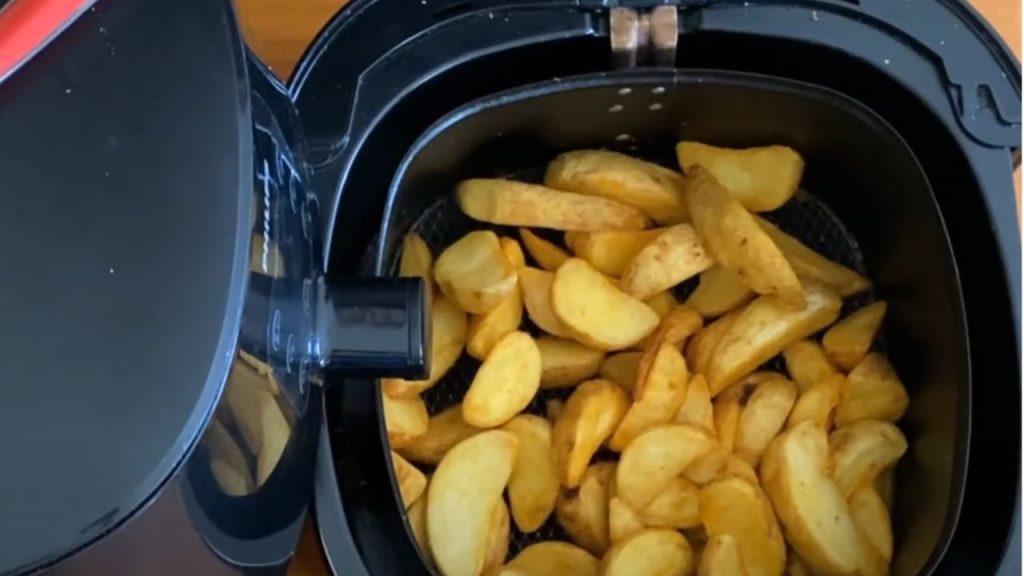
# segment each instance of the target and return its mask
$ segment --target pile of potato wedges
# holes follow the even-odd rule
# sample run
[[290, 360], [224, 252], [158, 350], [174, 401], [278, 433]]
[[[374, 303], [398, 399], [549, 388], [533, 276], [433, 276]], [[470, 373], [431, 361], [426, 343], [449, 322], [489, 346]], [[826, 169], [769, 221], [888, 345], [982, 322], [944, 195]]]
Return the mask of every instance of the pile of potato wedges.
[[[482, 225], [435, 254], [414, 232], [404, 238], [399, 274], [424, 278], [432, 286], [432, 369], [425, 381], [383, 380], [381, 396], [395, 474], [413, 533], [424, 557], [444, 576], [651, 575], [748, 576], [812, 575], [875, 576], [888, 574], [894, 546], [891, 524], [893, 468], [908, 446], [897, 426], [910, 400], [896, 372], [874, 343], [887, 311], [885, 302], [870, 303], [841, 318], [844, 299], [870, 290], [871, 282], [859, 273], [826, 258], [757, 214], [780, 208], [797, 192], [803, 171], [803, 158], [789, 147], [773, 146], [739, 150], [681, 141], [676, 149], [681, 172], [610, 151], [586, 150], [563, 153], [549, 164], [542, 184], [488, 178], [463, 181], [454, 193], [460, 210]], [[464, 352], [481, 362], [460, 404], [430, 416], [421, 395], [445, 376]], [[567, 540], [536, 542], [508, 558], [511, 532], [534, 533], [556, 521]], [[562, 389], [565, 396], [547, 401], [543, 414], [526, 412], [541, 390]], [[693, 278], [698, 286], [680, 303], [678, 287]], [[770, 371], [762, 366], [781, 355], [786, 370]]]

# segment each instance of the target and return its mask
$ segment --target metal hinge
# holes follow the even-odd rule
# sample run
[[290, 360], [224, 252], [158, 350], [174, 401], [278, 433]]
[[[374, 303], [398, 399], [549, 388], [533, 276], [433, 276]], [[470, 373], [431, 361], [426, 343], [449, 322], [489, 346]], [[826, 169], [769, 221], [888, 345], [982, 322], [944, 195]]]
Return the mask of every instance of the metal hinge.
[[661, 67], [672, 67], [675, 63], [679, 28], [678, 11], [675, 6], [661, 5], [649, 11], [639, 11], [633, 8], [618, 6], [610, 10], [610, 38], [614, 67], [619, 68], [630, 68], [649, 63]]

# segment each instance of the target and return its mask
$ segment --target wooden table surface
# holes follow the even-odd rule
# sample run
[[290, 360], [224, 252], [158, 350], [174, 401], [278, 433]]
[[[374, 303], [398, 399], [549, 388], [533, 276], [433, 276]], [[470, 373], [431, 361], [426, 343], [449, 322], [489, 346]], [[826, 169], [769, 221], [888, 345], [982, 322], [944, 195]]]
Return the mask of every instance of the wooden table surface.
[[[241, 24], [249, 44], [280, 78], [287, 79], [305, 50], [317, 32], [348, 0], [235, 0]], [[1021, 0], [972, 0], [973, 4], [991, 21], [1013, 48], [1019, 59], [1021, 55]], [[311, 525], [308, 523], [288, 576], [326, 576], [328, 572], [319, 549], [318, 539]], [[1019, 197], [1020, 181], [1018, 172], [1017, 188]]]

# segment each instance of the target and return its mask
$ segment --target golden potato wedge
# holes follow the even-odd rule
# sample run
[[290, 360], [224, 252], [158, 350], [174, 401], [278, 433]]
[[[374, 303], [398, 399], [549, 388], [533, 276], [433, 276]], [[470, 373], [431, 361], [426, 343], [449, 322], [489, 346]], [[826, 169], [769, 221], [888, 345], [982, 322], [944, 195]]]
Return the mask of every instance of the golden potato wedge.
[[553, 425], [564, 409], [564, 402], [559, 399], [548, 399], [545, 404], [545, 411], [547, 420]]
[[399, 277], [421, 277], [427, 285], [433, 287], [433, 268], [434, 260], [429, 247], [420, 235], [410, 231], [404, 238], [399, 266]]
[[522, 294], [517, 288], [506, 299], [490, 312], [471, 316], [469, 321], [466, 351], [475, 358], [482, 361], [486, 358], [497, 342], [506, 335], [517, 330], [521, 324], [523, 312]]
[[870, 289], [872, 285], [870, 281], [853, 270], [832, 261], [812, 250], [795, 238], [787, 234], [773, 224], [759, 217], [755, 217], [759, 225], [782, 252], [798, 276], [803, 279], [815, 280], [830, 287], [844, 298]]
[[543, 418], [533, 415], [521, 414], [506, 423], [501, 429], [515, 434], [519, 442], [518, 456], [508, 483], [508, 495], [513, 519], [521, 532], [528, 533], [535, 531], [541, 527], [554, 510], [560, 486], [552, 450], [552, 433], [551, 424]]
[[804, 163], [799, 153], [789, 147], [775, 145], [741, 149], [724, 148], [691, 141], [684, 141], [677, 144], [676, 150], [678, 163], [689, 176], [697, 165], [704, 167], [748, 210], [756, 212], [771, 211], [785, 204], [797, 191], [803, 172]]
[[666, 290], [658, 293], [649, 298], [645, 299], [645, 303], [663, 319], [674, 309], [678, 306], [678, 302], [673, 295], [671, 291]]
[[622, 289], [637, 299], [645, 300], [660, 292], [667, 290], [708, 269], [713, 265], [714, 261], [702, 243], [694, 227], [689, 224], [679, 224], [666, 229], [639, 252], [626, 268], [622, 275], [621, 284]]
[[390, 446], [395, 450], [409, 444], [413, 439], [426, 433], [428, 427], [429, 417], [425, 404], [419, 396], [414, 396], [407, 398], [392, 398], [385, 394], [381, 395], [384, 418]]
[[860, 420], [871, 419], [895, 422], [902, 418], [909, 404], [909, 396], [893, 367], [883, 355], [876, 353], [870, 353], [849, 373], [840, 393], [840, 400], [835, 413], [835, 426], [842, 427]]
[[668, 344], [677, 348], [682, 348], [686, 340], [699, 331], [703, 326], [703, 319], [694, 309], [686, 305], [679, 305], [662, 318], [657, 330], [641, 342], [645, 351], [652, 348], [659, 344]]
[[485, 545], [486, 552], [481, 573], [488, 573], [502, 565], [508, 554], [510, 531], [510, 521], [508, 508], [503, 500], [499, 498], [493, 508], [487, 533], [487, 541]]
[[690, 172], [690, 188], [687, 196], [694, 227], [708, 252], [717, 263], [735, 272], [741, 281], [757, 293], [775, 295], [788, 304], [798, 307], [802, 305], [804, 300], [803, 288], [795, 272], [779, 249], [739, 201], [729, 195], [708, 171], [696, 165]]
[[561, 154], [548, 165], [543, 183], [550, 188], [605, 198], [638, 208], [655, 221], [663, 224], [682, 222], [688, 218], [685, 197], [686, 183], [681, 173], [619, 153], [603, 150], [580, 150]]
[[518, 441], [513, 434], [498, 430], [489, 430], [468, 438], [451, 449], [442, 459], [433, 476], [429, 486], [427, 516], [429, 542], [435, 562], [442, 574], [476, 576], [482, 572], [488, 553], [488, 547], [495, 506], [499, 503], [517, 457]]
[[700, 491], [700, 514], [709, 539], [725, 533], [736, 539], [745, 571], [751, 576], [781, 576], [785, 567], [785, 543], [770, 503], [757, 484], [737, 477], [728, 477], [710, 483]]
[[685, 537], [677, 531], [666, 529], [647, 529], [614, 545], [601, 560], [601, 575], [606, 576], [653, 576], [690, 574], [694, 568], [694, 554]]
[[790, 307], [774, 296], [761, 296], [740, 311], [727, 332], [715, 348], [708, 362], [706, 375], [712, 395], [717, 394], [752, 371], [758, 366], [779, 353], [789, 345], [814, 333], [835, 321], [840, 312], [841, 301], [835, 293], [823, 285], [808, 282], [805, 287], [806, 303], [805, 308], [797, 310]]
[[716, 433], [714, 419], [713, 407], [710, 394], [705, 377], [699, 374], [693, 376], [689, 379], [685, 396], [683, 402], [675, 414], [674, 421], [681, 424], [688, 424], [702, 428], [711, 433]]
[[632, 394], [636, 385], [638, 368], [644, 352], [621, 352], [609, 356], [603, 361], [599, 369], [599, 375], [604, 379], [612, 382]]
[[428, 498], [420, 498], [417, 499], [407, 511], [407, 520], [422, 557], [430, 564], [433, 564], [433, 559], [429, 544], [429, 538], [427, 524], [427, 502]]
[[502, 251], [506, 258], [513, 267], [518, 270], [526, 266], [526, 260], [525, 255], [519, 243], [515, 239], [507, 237], [500, 237], [499, 241]]
[[510, 562], [496, 572], [494, 576], [599, 576], [599, 560], [583, 549], [568, 543], [556, 541], [544, 541], [529, 546], [524, 549]]
[[570, 333], [554, 313], [551, 300], [551, 287], [555, 277], [553, 273], [529, 267], [519, 269], [519, 280], [525, 308], [531, 321], [545, 332], [554, 336], [566, 338], [570, 337]]
[[755, 295], [753, 290], [743, 282], [737, 274], [730, 269], [720, 265], [714, 265], [701, 273], [698, 286], [685, 302], [706, 318], [717, 317], [727, 313], [750, 301]]
[[729, 388], [722, 394], [714, 400], [714, 410], [713, 417], [717, 439], [722, 448], [728, 453], [732, 453], [735, 447], [736, 436], [745, 398], [749, 394], [751, 386], [739, 384]]
[[824, 430], [810, 422], [803, 422], [775, 439], [763, 457], [760, 471], [762, 484], [786, 533], [787, 540], [815, 573], [838, 574], [855, 574], [861, 564], [862, 542], [851, 517], [848, 505], [836, 483], [831, 478], [828, 468], [828, 441]]
[[628, 394], [618, 386], [603, 380], [592, 380], [580, 384], [568, 399], [562, 412], [553, 427], [552, 443], [561, 482], [566, 488], [575, 488], [579, 485], [593, 455], [618, 426], [629, 407], [630, 401]]
[[686, 358], [689, 369], [694, 373], [706, 375], [712, 356], [719, 343], [730, 330], [732, 325], [739, 316], [740, 309], [723, 316], [696, 333], [686, 346]]
[[753, 466], [757, 465], [769, 444], [783, 428], [796, 401], [798, 392], [795, 384], [779, 375], [759, 384], [747, 400], [737, 423], [734, 445], [734, 452], [741, 458]]
[[392, 451], [391, 455], [394, 473], [402, 500], [406, 510], [421, 497], [427, 485], [427, 478], [420, 470], [400, 456], [397, 452]]
[[608, 511], [609, 517], [609, 534], [610, 540], [613, 545], [634, 535], [644, 530], [645, 527], [639, 515], [627, 504], [620, 498], [616, 496], [611, 496], [609, 503]]
[[565, 530], [572, 541], [589, 552], [598, 556], [603, 555], [610, 545], [609, 532], [609, 513], [610, 485], [614, 480], [615, 462], [603, 462], [591, 466], [586, 470], [579, 485], [578, 489], [562, 490], [556, 503], [555, 513], [557, 521]]
[[476, 220], [500, 225], [570, 230], [598, 231], [607, 230], [643, 230], [647, 224], [647, 219], [641, 211], [631, 206], [603, 198], [555, 190], [544, 186], [498, 179], [469, 179], [457, 185], [456, 194], [457, 201], [463, 213]]
[[635, 509], [645, 509], [674, 479], [681, 474], [695, 461], [713, 448], [714, 442], [710, 435], [699, 428], [682, 424], [670, 424], [655, 428], [637, 436], [623, 449], [617, 470], [616, 481], [618, 494]]
[[699, 495], [700, 491], [694, 484], [682, 477], [676, 477], [671, 482], [650, 504], [639, 513], [640, 518], [644, 526], [658, 528], [686, 529], [702, 525], [699, 508]]
[[801, 392], [805, 392], [813, 386], [822, 382], [838, 374], [838, 370], [828, 359], [820, 344], [812, 340], [801, 340], [786, 347], [782, 352], [786, 366], [791, 378], [798, 386]]
[[650, 307], [622, 291], [584, 260], [572, 257], [556, 271], [551, 288], [551, 304], [555, 314], [573, 338], [595, 349], [616, 350], [627, 348], [642, 340], [657, 328], [661, 318]]
[[595, 375], [605, 358], [605, 352], [592, 349], [572, 340], [554, 337], [546, 336], [537, 339], [536, 343], [540, 352], [542, 365], [541, 384], [541, 389], [560, 388], [572, 386]]
[[891, 521], [888, 509], [884, 501], [871, 485], [863, 485], [854, 491], [849, 498], [849, 503], [854, 524], [868, 542], [884, 559], [887, 563], [892, 559], [893, 551], [893, 535]]
[[701, 554], [697, 575], [702, 576], [747, 576], [736, 539], [726, 532], [709, 538]]
[[552, 272], [556, 271], [563, 263], [571, 257], [564, 249], [538, 236], [525, 228], [520, 228], [519, 233], [526, 250], [536, 263], [543, 269]]
[[837, 485], [847, 498], [860, 486], [872, 483], [878, 473], [894, 464], [907, 450], [907, 442], [901, 431], [889, 422], [870, 420], [863, 420], [838, 429], [829, 436], [829, 446], [832, 452], [833, 476]]
[[621, 276], [629, 265], [640, 251], [662, 233], [664, 229], [652, 229], [650, 230], [618, 231], [588, 232], [578, 231], [567, 232], [565, 236], [566, 245], [579, 257], [589, 262], [598, 270], [605, 274], [616, 277]]
[[431, 365], [429, 377], [424, 380], [407, 380], [395, 378], [386, 378], [381, 380], [381, 385], [385, 394], [397, 398], [403, 398], [416, 396], [435, 385], [454, 365], [460, 356], [466, 343], [468, 327], [466, 314], [448, 299], [436, 295], [431, 302]]
[[463, 419], [469, 424], [481, 428], [498, 426], [508, 421], [528, 405], [539, 389], [541, 373], [541, 358], [539, 349], [530, 334], [516, 331], [506, 335], [498, 342], [477, 371], [463, 399], [462, 408]]
[[678, 349], [668, 344], [663, 344], [652, 351], [651, 360], [648, 367], [642, 359], [634, 395], [634, 403], [630, 407], [609, 442], [609, 448], [615, 451], [621, 451], [638, 435], [658, 425], [671, 421], [685, 398], [688, 379], [686, 363]]
[[881, 326], [887, 307], [886, 303], [881, 301], [863, 307], [842, 319], [826, 331], [822, 339], [823, 348], [830, 359], [837, 365], [846, 370], [851, 370], [856, 366], [869, 350], [874, 339]]
[[827, 431], [831, 428], [833, 420], [833, 412], [839, 401], [841, 390], [845, 383], [845, 377], [840, 374], [835, 374], [802, 392], [794, 405], [787, 422], [787, 427], [791, 428], [804, 421], [810, 421], [821, 427]]
[[786, 576], [815, 576], [795, 551], [789, 550]]
[[876, 491], [882, 499], [888, 510], [892, 511], [893, 507], [895, 484], [895, 465], [890, 467], [878, 473], [875, 478], [874, 487]]
[[467, 424], [462, 417], [462, 405], [456, 405], [435, 415], [429, 419], [427, 430], [424, 434], [415, 437], [396, 450], [407, 459], [411, 461], [423, 464], [436, 465], [452, 447], [473, 435], [481, 431], [481, 429]]
[[467, 234], [444, 250], [437, 259], [434, 270], [434, 278], [444, 295], [467, 313], [481, 314], [491, 311], [510, 295], [517, 285], [517, 271], [503, 254], [497, 235], [490, 231], [475, 231]]
[[696, 460], [684, 471], [683, 477], [698, 486], [702, 486], [720, 477], [726, 468], [730, 459], [736, 458], [727, 451], [716, 441], [711, 450]]

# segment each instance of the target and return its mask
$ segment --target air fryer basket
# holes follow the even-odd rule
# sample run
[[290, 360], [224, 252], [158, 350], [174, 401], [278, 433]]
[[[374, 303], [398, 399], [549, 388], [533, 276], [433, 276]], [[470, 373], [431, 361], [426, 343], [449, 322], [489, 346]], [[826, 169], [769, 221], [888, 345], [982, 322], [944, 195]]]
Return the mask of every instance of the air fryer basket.
[[[826, 89], [777, 78], [716, 71], [616, 72], [561, 80], [518, 89], [469, 104], [447, 116], [424, 134], [404, 159], [391, 185], [375, 261], [376, 274], [392, 273], [403, 234], [413, 229], [423, 235], [435, 253], [469, 230], [489, 227], [461, 215], [451, 196], [456, 182], [464, 178], [506, 176], [535, 181], [548, 160], [568, 148], [614, 148], [671, 166], [674, 143], [684, 138], [731, 146], [783, 143], [800, 150], [807, 163], [802, 192], [789, 205], [767, 216], [813, 248], [838, 261], [866, 273], [875, 282], [876, 292], [846, 301], [848, 311], [877, 296], [890, 302], [884, 344], [912, 396], [911, 408], [902, 424], [911, 448], [899, 471], [894, 526], [897, 547], [893, 575], [928, 573], [936, 566], [955, 528], [965, 478], [970, 416], [970, 382], [967, 334], [958, 278], [947, 234], [927, 180], [909, 148], [887, 123], [854, 101]], [[478, 363], [466, 356], [425, 398], [432, 414], [459, 402]], [[510, 554], [535, 541], [566, 537], [552, 519], [540, 531], [530, 534], [514, 533]], [[528, 410], [541, 414], [546, 398], [567, 396], [568, 391], [542, 391]], [[685, 296], [693, 282], [680, 286], [677, 296]], [[515, 235], [515, 230], [495, 228], [500, 233]]]

